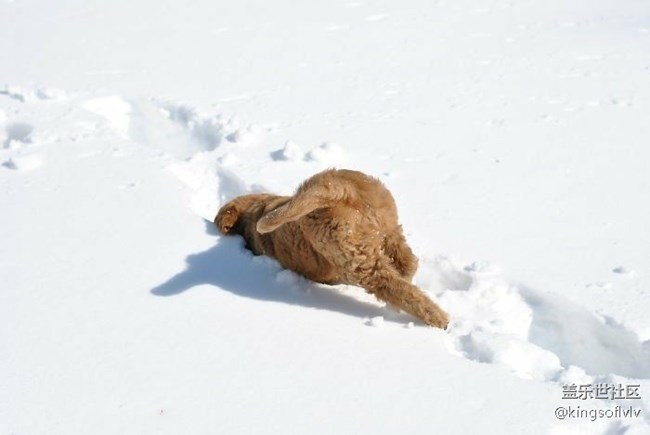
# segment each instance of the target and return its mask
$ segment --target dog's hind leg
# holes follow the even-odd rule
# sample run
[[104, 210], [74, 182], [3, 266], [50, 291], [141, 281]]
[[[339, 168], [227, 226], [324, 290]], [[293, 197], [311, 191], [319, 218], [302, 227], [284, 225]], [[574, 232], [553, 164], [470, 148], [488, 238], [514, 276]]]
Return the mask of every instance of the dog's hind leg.
[[418, 267], [418, 259], [407, 244], [400, 226], [396, 230], [387, 234], [384, 240], [383, 246], [385, 254], [387, 255], [395, 268], [403, 278], [410, 282], [412, 279]]
[[449, 322], [449, 318], [446, 312], [443, 310], [416, 286], [408, 282], [384, 264], [379, 267], [375, 267], [373, 273], [365, 273], [360, 283], [369, 293], [399, 309], [419, 318], [427, 324], [439, 328], [446, 329]]

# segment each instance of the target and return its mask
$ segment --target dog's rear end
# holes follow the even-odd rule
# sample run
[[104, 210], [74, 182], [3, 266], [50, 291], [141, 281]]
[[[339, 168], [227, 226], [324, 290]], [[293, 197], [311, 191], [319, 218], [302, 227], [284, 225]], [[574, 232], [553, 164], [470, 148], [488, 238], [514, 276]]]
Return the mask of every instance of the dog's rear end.
[[240, 234], [246, 239], [247, 245], [255, 254], [264, 254], [274, 257], [284, 266], [312, 280], [329, 284], [342, 283], [361, 286], [380, 299], [421, 319], [430, 325], [446, 329], [449, 317], [416, 286], [410, 282], [417, 268], [417, 260], [406, 242], [398, 222], [396, 206], [392, 196], [380, 181], [357, 171], [332, 169], [316, 174], [301, 185], [293, 197], [280, 197], [272, 195], [248, 195], [237, 198], [224, 206], [214, 220], [223, 234]]

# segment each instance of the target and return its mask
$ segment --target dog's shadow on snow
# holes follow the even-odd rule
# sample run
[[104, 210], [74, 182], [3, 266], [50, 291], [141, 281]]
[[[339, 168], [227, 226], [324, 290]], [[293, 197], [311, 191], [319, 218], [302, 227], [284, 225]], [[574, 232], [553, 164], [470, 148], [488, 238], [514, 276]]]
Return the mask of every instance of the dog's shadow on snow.
[[326, 285], [314, 283], [289, 272], [283, 272], [279, 264], [267, 257], [255, 256], [244, 248], [244, 241], [240, 236], [226, 237], [220, 236], [213, 224], [206, 222], [207, 233], [218, 237], [216, 245], [203, 252], [189, 255], [186, 259], [186, 268], [151, 290], [152, 294], [159, 296], [174, 296], [199, 285], [209, 284], [243, 297], [273, 302], [284, 303], [312, 308], [329, 310], [361, 318], [370, 318], [383, 315], [389, 321], [404, 323], [412, 321], [418, 323], [417, 319], [380, 306], [358, 300]]

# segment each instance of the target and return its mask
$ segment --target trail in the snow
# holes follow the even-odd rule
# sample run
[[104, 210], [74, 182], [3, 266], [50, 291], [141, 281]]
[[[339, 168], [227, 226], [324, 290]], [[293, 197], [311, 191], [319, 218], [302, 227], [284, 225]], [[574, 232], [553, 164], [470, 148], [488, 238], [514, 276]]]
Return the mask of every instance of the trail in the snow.
[[[560, 380], [567, 368], [577, 367], [590, 376], [620, 375], [633, 378], [650, 378], [650, 343], [640, 341], [634, 333], [607, 316], [598, 316], [557, 297], [507, 281], [499, 271], [487, 265], [473, 264], [459, 267], [446, 257], [426, 257], [432, 253], [424, 253], [421, 269], [416, 278], [417, 283], [436, 297], [450, 312], [453, 318], [450, 335], [456, 349], [468, 358], [507, 366], [520, 376], [544, 380]], [[106, 118], [108, 125], [119, 133], [128, 132], [131, 139], [167, 151], [174, 151], [180, 160], [169, 168], [192, 192], [192, 208], [200, 216], [211, 222], [221, 204], [237, 195], [266, 190], [265, 186], [255, 182], [248, 183], [236, 173], [237, 163], [246, 160], [244, 155], [255, 143], [255, 127], [240, 128], [231, 120], [224, 120], [220, 114], [207, 114], [187, 105], [152, 100], [130, 103], [119, 97], [112, 96], [92, 99], [81, 105]], [[296, 158], [301, 152], [294, 143], [290, 143], [266, 156], [267, 165], [284, 164], [276, 160], [291, 160], [295, 163], [318, 162], [322, 168], [343, 159], [344, 150], [336, 144], [323, 144]], [[214, 257], [224, 250], [241, 251], [234, 242], [220, 241], [215, 250]], [[163, 138], [160, 132], [175, 130], [175, 135]], [[306, 281], [295, 278], [305, 287]], [[253, 259], [259, 263], [266, 259]]]
[[[469, 359], [506, 366], [519, 376], [534, 379], [567, 382], [574, 378], [598, 380], [613, 374], [634, 378], [650, 378], [650, 342], [641, 342], [635, 333], [606, 315], [597, 315], [558, 297], [508, 281], [501, 273], [488, 265], [474, 264], [459, 267], [446, 257], [429, 257], [432, 253], [422, 253], [424, 258], [415, 281], [436, 298], [451, 314], [453, 320], [449, 332], [453, 348]], [[173, 173], [193, 191], [192, 206], [197, 214], [211, 222], [220, 205], [237, 195], [266, 190], [265, 186], [252, 182], [248, 183], [237, 174], [237, 162], [246, 161], [245, 155], [255, 138], [249, 136], [247, 146], [228, 139], [238, 130], [219, 116], [211, 118], [192, 108], [165, 103], [167, 118], [185, 127], [189, 138], [203, 143], [203, 149], [184, 161], [171, 166]], [[302, 166], [314, 160], [323, 168], [335, 161], [341, 161], [345, 152], [340, 146], [327, 144], [318, 147], [305, 154], [294, 143], [287, 143], [280, 149], [265, 156], [265, 165], [286, 165], [286, 160]], [[218, 257], [224, 243], [232, 249], [239, 251], [233, 243], [221, 240], [213, 256]], [[295, 277], [300, 287], [313, 285]], [[378, 313], [364, 310], [364, 316]], [[245, 266], [239, 264], [243, 278]], [[228, 146], [218, 151], [219, 143]], [[296, 178], [294, 182], [294, 188], [301, 180]]]

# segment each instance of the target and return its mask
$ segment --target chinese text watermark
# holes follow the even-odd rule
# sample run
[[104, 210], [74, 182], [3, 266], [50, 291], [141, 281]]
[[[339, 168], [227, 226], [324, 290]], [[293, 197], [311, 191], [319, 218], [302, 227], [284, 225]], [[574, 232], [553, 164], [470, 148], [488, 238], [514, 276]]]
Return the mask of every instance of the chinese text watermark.
[[[641, 399], [640, 384], [602, 384], [566, 384], [562, 386], [562, 399], [581, 401], [585, 401], [589, 399], [614, 400], [636, 400]], [[558, 420], [573, 419], [587, 419], [594, 421], [601, 419], [609, 419], [640, 418], [642, 409], [631, 406], [626, 406], [618, 405], [612, 408], [606, 409], [585, 409], [578, 405], [576, 406], [560, 406], [555, 409], [555, 416]]]
[[591, 399], [618, 400], [637, 399], [641, 399], [639, 384], [583, 384], [579, 385], [573, 384], [563, 385], [563, 394], [562, 399], [586, 400]]

